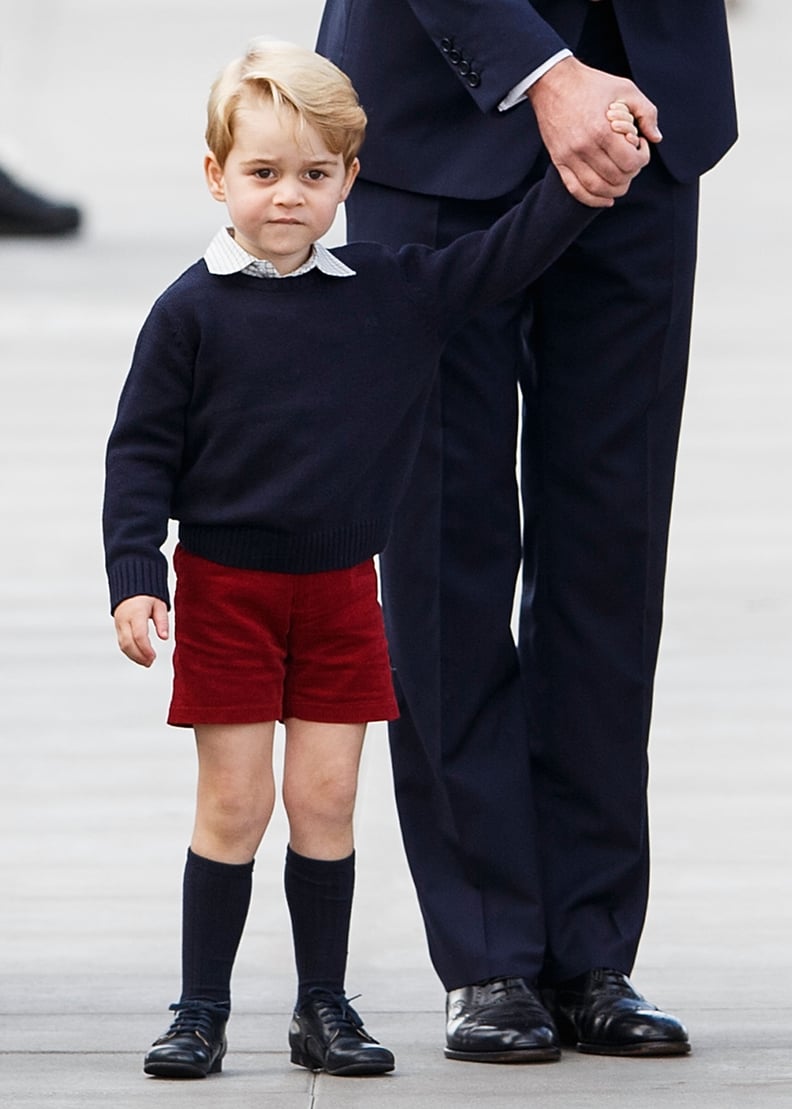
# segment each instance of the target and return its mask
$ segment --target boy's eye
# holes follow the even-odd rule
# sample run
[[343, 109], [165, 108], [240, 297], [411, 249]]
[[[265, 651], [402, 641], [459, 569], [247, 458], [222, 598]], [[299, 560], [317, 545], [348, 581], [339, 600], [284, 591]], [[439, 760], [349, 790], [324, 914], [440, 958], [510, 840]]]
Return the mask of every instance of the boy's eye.
[[262, 168], [255, 170], [254, 175], [261, 179], [270, 179], [273, 175], [272, 170], [268, 168]]
[[317, 169], [310, 169], [307, 174], [309, 180], [316, 181], [323, 179], [326, 175], [323, 170]]

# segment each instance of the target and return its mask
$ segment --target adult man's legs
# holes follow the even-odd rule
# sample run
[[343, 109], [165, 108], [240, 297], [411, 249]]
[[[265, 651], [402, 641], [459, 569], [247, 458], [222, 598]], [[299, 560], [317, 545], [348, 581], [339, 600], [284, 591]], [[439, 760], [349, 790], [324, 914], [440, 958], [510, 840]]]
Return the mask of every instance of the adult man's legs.
[[[523, 471], [526, 530], [520, 656], [536, 726], [531, 735], [534, 785], [548, 937], [545, 977], [549, 984], [569, 980], [601, 968], [627, 975], [632, 968], [644, 919], [648, 886], [647, 767], [646, 750], [661, 616], [669, 513], [687, 362], [696, 237], [697, 185], [677, 185], [656, 160], [634, 182], [628, 196], [599, 218], [537, 285], [531, 340], [536, 375], [524, 384], [526, 400]], [[631, 1025], [590, 1050], [608, 1050], [621, 1044], [632, 1053], [670, 1053], [687, 1050], [685, 1031], [661, 1013], [636, 1043]], [[606, 976], [595, 988], [615, 1002], [622, 986]], [[576, 1030], [580, 1043], [588, 1043], [593, 1033]], [[578, 995], [592, 986], [581, 980]]]
[[[391, 747], [402, 832], [426, 927], [430, 953], [441, 980], [450, 991], [488, 981], [489, 985], [449, 997], [449, 1051], [453, 1057], [522, 1060], [557, 1057], [552, 1024], [523, 980], [533, 983], [544, 959], [544, 927], [539, 892], [523, 698], [516, 651], [510, 627], [521, 542], [515, 468], [517, 382], [522, 301], [519, 297], [471, 324], [449, 344], [430, 407], [421, 451], [388, 548], [382, 557], [383, 599], [402, 717], [391, 729]], [[349, 207], [349, 238], [374, 238], [396, 245], [409, 240], [441, 245], [476, 226], [487, 227], [508, 204], [469, 204], [407, 195], [359, 181]]]

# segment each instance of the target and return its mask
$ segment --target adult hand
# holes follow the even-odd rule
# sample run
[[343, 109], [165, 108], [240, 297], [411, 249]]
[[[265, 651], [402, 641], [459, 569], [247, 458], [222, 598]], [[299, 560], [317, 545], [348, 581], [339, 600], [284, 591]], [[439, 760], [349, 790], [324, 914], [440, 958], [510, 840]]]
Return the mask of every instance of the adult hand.
[[570, 193], [581, 202], [597, 207], [608, 207], [627, 190], [631, 181], [649, 161], [649, 151], [646, 141], [633, 146], [613, 131], [606, 116], [609, 105], [615, 101], [623, 101], [633, 115], [641, 135], [650, 142], [657, 143], [663, 138], [657, 126], [657, 108], [631, 80], [594, 69], [571, 57], [556, 64], [533, 85], [526, 94], [531, 101], [542, 138], [553, 162]]
[[144, 595], [140, 595], [125, 599], [114, 609], [114, 619], [119, 647], [124, 654], [134, 662], [145, 667], [150, 667], [156, 658], [156, 654], [149, 639], [148, 622], [152, 621], [159, 639], [166, 640], [169, 633], [168, 608], [161, 599]]

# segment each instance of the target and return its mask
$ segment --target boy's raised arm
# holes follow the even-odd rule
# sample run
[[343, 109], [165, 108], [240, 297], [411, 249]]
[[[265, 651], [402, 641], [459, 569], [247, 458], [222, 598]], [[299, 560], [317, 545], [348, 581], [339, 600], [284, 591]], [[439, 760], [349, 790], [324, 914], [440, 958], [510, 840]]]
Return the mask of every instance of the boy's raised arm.
[[[462, 236], [443, 248], [435, 251], [422, 247], [403, 247], [401, 253], [409, 280], [416, 274], [418, 284], [426, 282], [425, 302], [437, 305], [440, 335], [449, 335], [468, 318], [485, 307], [502, 301], [533, 282], [562, 255], [604, 206], [594, 199], [577, 198], [566, 188], [556, 168], [551, 165], [542, 180], [532, 187], [517, 205], [487, 229]], [[625, 150], [648, 157], [648, 144], [639, 133], [631, 109], [622, 101], [613, 101], [602, 115], [607, 129]], [[622, 190], [625, 194], [630, 186], [628, 181]]]

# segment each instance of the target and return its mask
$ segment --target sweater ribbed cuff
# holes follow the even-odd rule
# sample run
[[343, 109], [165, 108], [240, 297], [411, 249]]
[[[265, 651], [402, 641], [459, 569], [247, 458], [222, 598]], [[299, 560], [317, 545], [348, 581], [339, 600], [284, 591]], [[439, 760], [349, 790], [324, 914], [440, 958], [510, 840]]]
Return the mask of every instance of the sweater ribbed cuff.
[[167, 563], [163, 555], [160, 561], [154, 562], [148, 559], [128, 558], [118, 561], [108, 568], [108, 579], [110, 595], [111, 613], [124, 600], [130, 597], [143, 595], [156, 597], [163, 600], [170, 607]]

